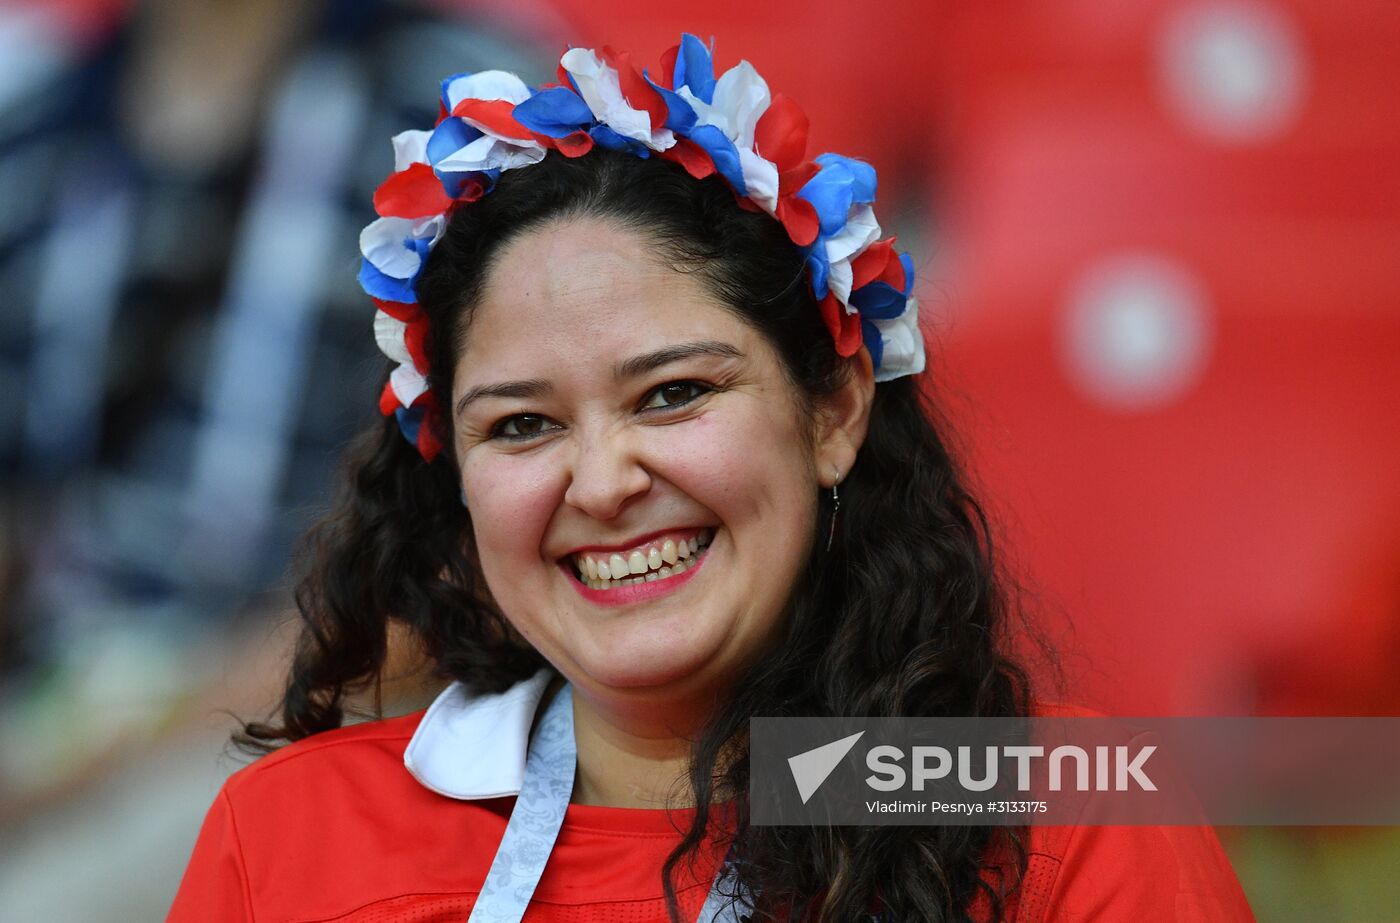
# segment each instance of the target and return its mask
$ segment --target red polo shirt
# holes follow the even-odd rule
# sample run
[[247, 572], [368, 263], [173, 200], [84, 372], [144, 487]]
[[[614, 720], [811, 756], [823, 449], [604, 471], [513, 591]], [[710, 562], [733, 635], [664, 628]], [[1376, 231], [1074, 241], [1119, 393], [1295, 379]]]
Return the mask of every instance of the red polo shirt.
[[[406, 768], [405, 751], [426, 716], [422, 713], [325, 732], [288, 746], [235, 773], [224, 786], [206, 818], [168, 920], [177, 923], [363, 923], [465, 921], [494, 856], [514, 802], [514, 796], [474, 798], [435, 790], [428, 759]], [[1031, 827], [1029, 866], [1007, 919], [1022, 923], [1053, 921], [1229, 923], [1254, 919], [1212, 829], [1195, 827]], [[694, 813], [570, 805], [553, 852], [525, 917], [526, 923], [660, 923], [667, 920], [659, 870]], [[711, 841], [681, 897], [687, 919], [696, 917], [725, 849]]]

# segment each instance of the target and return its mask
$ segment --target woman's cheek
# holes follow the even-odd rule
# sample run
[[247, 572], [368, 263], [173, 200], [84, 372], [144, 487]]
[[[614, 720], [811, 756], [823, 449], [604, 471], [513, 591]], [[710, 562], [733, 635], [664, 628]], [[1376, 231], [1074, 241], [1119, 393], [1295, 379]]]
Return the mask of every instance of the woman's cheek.
[[701, 502], [713, 497], [716, 488], [721, 488], [742, 454], [742, 433], [731, 420], [718, 420], [714, 415], [704, 415], [677, 425], [657, 428], [651, 457], [656, 460], [659, 473]]
[[733, 513], [741, 512], [735, 505], [753, 507], [747, 512], [758, 512], [771, 502], [774, 489], [800, 477], [804, 460], [800, 454], [804, 449], [794, 419], [779, 415], [775, 409], [747, 402], [722, 413], [705, 414], [681, 426], [681, 434], [672, 440], [670, 471], [677, 475], [672, 479], [686, 488], [696, 499], [713, 506], [724, 505]]
[[[522, 549], [539, 551], [546, 528], [562, 499], [559, 474], [544, 452], [527, 455], [499, 454], [473, 462], [464, 468], [463, 483], [476, 534], [477, 543], [483, 554]], [[488, 569], [493, 562], [483, 560]]]

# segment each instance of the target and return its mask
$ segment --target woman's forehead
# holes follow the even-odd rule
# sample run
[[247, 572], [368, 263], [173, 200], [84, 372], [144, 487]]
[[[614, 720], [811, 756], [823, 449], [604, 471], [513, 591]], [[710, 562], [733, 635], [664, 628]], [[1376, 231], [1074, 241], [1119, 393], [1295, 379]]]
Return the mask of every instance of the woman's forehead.
[[616, 302], [643, 302], [662, 297], [684, 297], [688, 300], [713, 300], [695, 273], [680, 273], [662, 260], [655, 241], [641, 233], [600, 217], [578, 217], [556, 220], [518, 235], [501, 248], [484, 278], [482, 307], [497, 303], [516, 308], [538, 301], [555, 310], [579, 301], [593, 308]]
[[653, 244], [640, 234], [599, 219], [572, 219], [527, 232], [504, 246], [494, 262], [463, 339], [459, 368], [466, 374], [509, 369], [518, 377], [521, 365], [611, 363], [617, 358], [691, 340], [712, 340], [749, 342], [756, 334], [710, 292], [697, 272], [680, 272], [662, 262]]

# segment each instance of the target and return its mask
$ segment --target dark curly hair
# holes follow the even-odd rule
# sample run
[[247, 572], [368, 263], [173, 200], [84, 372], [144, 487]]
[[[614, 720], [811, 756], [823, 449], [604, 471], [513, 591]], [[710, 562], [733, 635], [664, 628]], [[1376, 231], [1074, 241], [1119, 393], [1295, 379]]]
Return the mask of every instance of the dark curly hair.
[[[1025, 864], [1021, 835], [999, 828], [955, 826], [775, 827], [749, 825], [747, 733], [750, 716], [1025, 716], [1030, 705], [1027, 673], [1008, 653], [1009, 594], [994, 559], [989, 525], [941, 437], [917, 376], [877, 384], [866, 439], [841, 487], [843, 501], [834, 546], [817, 537], [789, 604], [784, 636], [771, 654], [753, 665], [692, 744], [690, 778], [696, 819], [662, 869], [670, 917], [680, 922], [675, 886], [680, 865], [698, 853], [717, 792], [735, 792], [738, 825], [733, 853], [744, 884], [760, 900], [754, 919], [856, 920], [965, 920], [980, 897], [1001, 920], [1004, 896]], [[278, 722], [248, 724], [239, 738], [244, 745], [267, 748], [341, 725], [347, 695], [374, 683], [384, 663], [389, 623], [398, 622], [416, 636], [440, 673], [480, 693], [500, 692], [546, 665], [494, 607], [472, 562], [470, 513], [462, 507], [451, 433], [441, 433], [445, 451], [427, 465], [388, 417], [357, 438], [346, 455], [345, 480], [333, 509], [309, 534], [296, 598], [304, 624]], [[802, 252], [771, 217], [741, 208], [721, 177], [695, 181], [675, 164], [600, 149], [572, 160], [551, 152], [540, 165], [503, 174], [491, 195], [455, 211], [416, 288], [430, 323], [430, 385], [438, 395], [451, 395], [456, 352], [495, 256], [507, 241], [546, 222], [578, 216], [602, 217], [646, 235], [679, 271], [695, 272], [715, 296], [773, 343], [806, 410], [845, 383], [851, 364], [837, 355], [806, 280]]]

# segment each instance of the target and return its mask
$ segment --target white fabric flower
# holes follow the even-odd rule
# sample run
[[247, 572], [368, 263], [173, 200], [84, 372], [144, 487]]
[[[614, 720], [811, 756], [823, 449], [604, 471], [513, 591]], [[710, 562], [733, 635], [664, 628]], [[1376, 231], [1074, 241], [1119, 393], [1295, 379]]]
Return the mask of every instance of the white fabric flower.
[[393, 136], [392, 141], [395, 159], [395, 172], [401, 172], [415, 163], [429, 164], [425, 148], [432, 131], [408, 130]]
[[405, 344], [407, 324], [379, 309], [374, 317], [374, 333], [377, 344], [384, 355], [400, 364], [413, 365], [413, 360]]
[[380, 273], [398, 279], [412, 279], [421, 267], [421, 258], [415, 250], [405, 244], [411, 240], [430, 240], [429, 248], [437, 242], [445, 226], [445, 217], [439, 215], [421, 219], [411, 219], [395, 217], [380, 217], [365, 227], [360, 234], [360, 247], [363, 255]]
[[742, 62], [725, 72], [716, 82], [711, 103], [706, 103], [695, 96], [688, 86], [681, 87], [677, 92], [695, 111], [698, 125], [712, 125], [724, 132], [740, 151], [753, 149], [756, 125], [771, 103], [771, 96], [765, 81], [747, 61]]
[[640, 142], [655, 151], [666, 150], [675, 144], [674, 134], [667, 128], [652, 131], [650, 113], [633, 108], [627, 101], [621, 89], [618, 73], [590, 49], [572, 48], [561, 57], [561, 64], [572, 76], [582, 98], [596, 118], [619, 135]]
[[410, 407], [416, 399], [428, 390], [428, 384], [425, 378], [411, 364], [399, 365], [390, 375], [390, 384], [395, 395], [403, 407]]
[[494, 100], [503, 99], [518, 104], [531, 97], [530, 88], [515, 74], [498, 70], [488, 70], [456, 78], [447, 85], [446, 90], [447, 101], [449, 112], [464, 99]]
[[846, 307], [847, 313], [856, 313], [849, 303], [853, 279], [852, 260], [871, 244], [879, 239], [881, 230], [870, 205], [861, 204], [852, 207], [846, 225], [836, 234], [826, 240], [824, 244], [829, 265], [828, 287]]
[[711, 111], [722, 113], [727, 126], [725, 130], [741, 151], [753, 148], [756, 125], [771, 103], [771, 95], [767, 84], [749, 62], [743, 61], [727, 71], [717, 80], [712, 98]]
[[693, 94], [687, 86], [677, 92], [695, 111], [698, 125], [709, 125], [719, 128], [734, 144], [737, 150], [748, 197], [770, 214], [776, 211], [779, 186], [778, 167], [754, 151], [756, 125], [771, 104], [771, 95], [767, 84], [749, 62], [743, 60], [720, 76], [716, 83], [711, 103], [705, 103]]
[[776, 212], [779, 189], [779, 175], [776, 165], [762, 157], [750, 148], [738, 147], [740, 165], [744, 180], [748, 197], [771, 215]]
[[543, 146], [533, 141], [525, 142], [504, 140], [491, 134], [484, 134], [457, 151], [441, 159], [436, 166], [443, 173], [472, 172], [491, 170], [508, 170], [531, 165], [544, 159], [546, 152]]
[[889, 320], [871, 319], [881, 336], [883, 349], [880, 368], [875, 371], [875, 381], [888, 381], [902, 376], [922, 372], [925, 366], [925, 353], [923, 337], [918, 322], [918, 302], [912, 295], [907, 300], [904, 312], [897, 317]]

